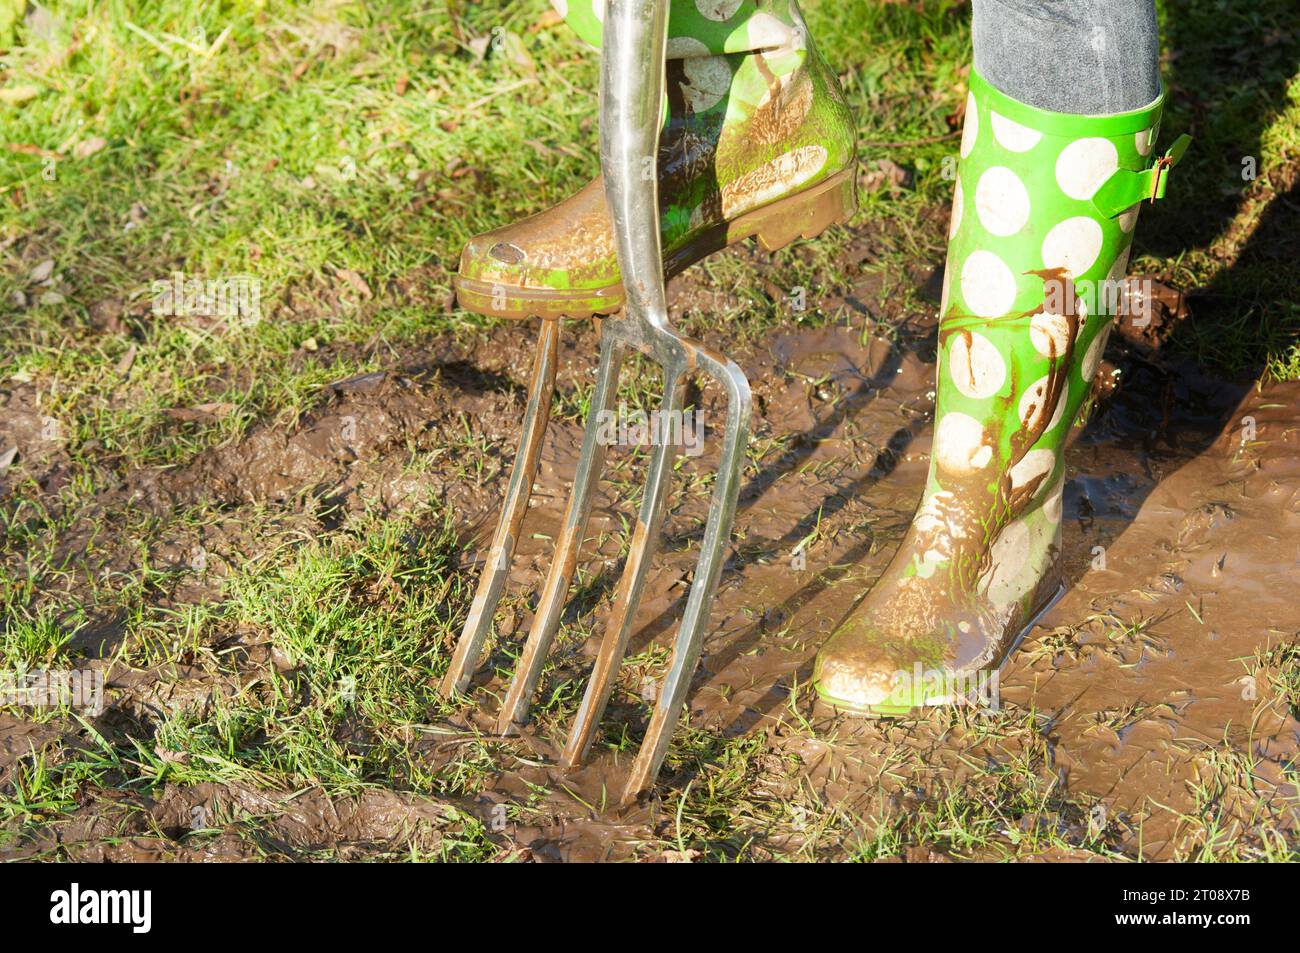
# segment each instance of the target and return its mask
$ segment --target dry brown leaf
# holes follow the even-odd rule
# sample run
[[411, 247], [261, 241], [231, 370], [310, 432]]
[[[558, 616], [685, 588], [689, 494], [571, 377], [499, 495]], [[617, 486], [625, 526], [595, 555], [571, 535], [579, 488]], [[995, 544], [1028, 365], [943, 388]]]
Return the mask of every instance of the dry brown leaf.
[[554, 27], [564, 22], [560, 14], [553, 9], [548, 9], [540, 15], [536, 21], [528, 27], [527, 32], [531, 34]]
[[12, 105], [20, 105], [37, 97], [41, 91], [39, 86], [27, 84], [0, 88], [0, 103], [6, 103]]
[[365, 299], [369, 299], [374, 296], [369, 286], [360, 274], [352, 270], [344, 268], [336, 268], [335, 270], [337, 275], [344, 280]]
[[115, 367], [116, 372], [119, 377], [125, 377], [129, 372], [134, 363], [137, 353], [137, 345], [133, 342], [118, 361]]
[[107, 140], [101, 137], [93, 137], [80, 141], [73, 147], [73, 155], [75, 159], [82, 160], [87, 159], [102, 150], [108, 145]]
[[29, 280], [33, 283], [39, 283], [44, 282], [50, 278], [53, 272], [54, 267], [54, 263], [53, 259], [45, 259], [36, 265], [29, 274]]
[[34, 145], [13, 143], [6, 143], [5, 145], [8, 150], [15, 153], [54, 159], [60, 158], [60, 154]]
[[236, 405], [229, 403], [206, 403], [188, 408], [170, 408], [165, 411], [166, 416], [174, 420], [185, 422], [207, 422], [224, 417], [234, 410]]

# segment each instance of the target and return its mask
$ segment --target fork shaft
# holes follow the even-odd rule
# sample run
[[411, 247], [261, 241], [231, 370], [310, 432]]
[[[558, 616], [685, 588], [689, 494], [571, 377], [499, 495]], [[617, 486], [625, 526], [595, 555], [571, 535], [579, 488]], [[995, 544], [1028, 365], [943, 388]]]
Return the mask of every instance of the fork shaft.
[[664, 96], [668, 0], [609, 0], [606, 5], [601, 62], [600, 142], [602, 179], [615, 239], [616, 253], [625, 290], [625, 313], [631, 325], [667, 326], [660, 229], [657, 162]]
[[559, 625], [589, 517], [593, 491], [603, 467], [606, 449], [602, 433], [605, 415], [610, 412], [617, 387], [624, 349], [612, 335], [602, 333], [597, 380], [591, 398], [583, 443], [564, 521], [529, 635], [498, 718], [498, 734], [507, 734], [517, 725], [526, 721], [532, 697], [548, 652]]
[[559, 334], [559, 320], [544, 320], [539, 336], [519, 448], [515, 456], [502, 513], [483, 567], [474, 599], [451, 663], [441, 685], [444, 696], [463, 691], [468, 684], [478, 663], [484, 643], [492, 627], [493, 617], [507, 580], [521, 525], [527, 510], [553, 402]]

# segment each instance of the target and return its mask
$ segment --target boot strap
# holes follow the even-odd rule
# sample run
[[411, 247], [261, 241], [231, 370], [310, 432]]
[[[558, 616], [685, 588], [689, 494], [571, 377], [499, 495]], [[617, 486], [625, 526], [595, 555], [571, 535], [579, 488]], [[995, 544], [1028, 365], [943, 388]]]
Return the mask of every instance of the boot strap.
[[1111, 218], [1145, 199], [1152, 202], [1165, 196], [1169, 170], [1179, 162], [1192, 141], [1189, 135], [1180, 135], [1164, 155], [1158, 157], [1151, 166], [1139, 172], [1120, 168], [1102, 184], [1092, 198], [1092, 204], [1102, 216]]

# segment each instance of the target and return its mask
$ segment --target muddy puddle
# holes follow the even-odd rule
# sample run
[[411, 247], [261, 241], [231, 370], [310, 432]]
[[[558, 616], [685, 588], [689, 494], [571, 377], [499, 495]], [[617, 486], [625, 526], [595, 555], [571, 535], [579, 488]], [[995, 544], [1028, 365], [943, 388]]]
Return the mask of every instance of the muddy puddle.
[[[1273, 659], [1300, 634], [1300, 385], [1225, 381], [1161, 352], [1158, 337], [1113, 335], [1091, 421], [1067, 450], [1064, 556], [1068, 593], [1026, 638], [1001, 675], [1001, 710], [879, 722], [833, 717], [814, 703], [807, 686], [816, 649], [883, 570], [909, 522], [925, 478], [932, 431], [935, 326], [921, 314], [886, 338], [861, 325], [777, 330], [736, 355], [754, 385], [753, 437], [736, 519], [736, 539], [713, 606], [710, 630], [689, 699], [689, 732], [752, 740], [762, 751], [746, 781], [756, 795], [850, 818], [866, 830], [965, 785], [1018, 785], [1010, 764], [1027, 765], [1057, 796], [1089, 807], [1086, 816], [1061, 815], [1061, 826], [1094, 826], [1114, 852], [1160, 860], [1195, 850], [1208, 811], [1222, 829], [1245, 839], [1262, 816], [1294, 832], [1300, 726], [1273, 679]], [[317, 495], [354, 509], [377, 505], [410, 514], [431, 494], [454, 512], [469, 580], [496, 518], [528, 379], [532, 328], [512, 324], [471, 343], [437, 344], [381, 373], [336, 384], [293, 429], [267, 425], [177, 471], [131, 475], [114, 493], [160, 509], [207, 497], [234, 510]], [[446, 816], [447, 805], [490, 823], [502, 804], [529, 804], [528, 822], [492, 827], [494, 838], [524, 858], [550, 860], [639, 858], [672, 827], [666, 796], [698, 781], [708, 762], [670, 756], [656, 796], [626, 811], [609, 808], [630, 766], [634, 743], [566, 776], [554, 766], [564, 726], [546, 722], [496, 746], [492, 782], [471, 797], [429, 799], [412, 790], [373, 792], [360, 799], [335, 799], [318, 790], [278, 796], [235, 785], [173, 786], [147, 798], [125, 829], [115, 821], [112, 791], [90, 800], [55, 837], [69, 855], [86, 859], [244, 859], [259, 854], [246, 840], [225, 835], [196, 849], [180, 842], [193, 811], [264, 814], [266, 842], [288, 852], [372, 848]], [[618, 690], [606, 716], [604, 737], [639, 739], [698, 554], [718, 440], [707, 438], [705, 453], [681, 466], [659, 556], [647, 586]], [[580, 425], [567, 419], [552, 424], [489, 663], [474, 681], [482, 708], [437, 721], [423, 753], [433, 771], [466, 739], [490, 732], [510, 656], [527, 630], [579, 452]], [[568, 617], [543, 694], [584, 676], [609, 608], [645, 455], [616, 453], [593, 510], [578, 607]], [[143, 676], [109, 672], [111, 704], [147, 706], [161, 690], [222, 691], [175, 669]], [[61, 733], [58, 727], [7, 716], [0, 723], [0, 771]], [[597, 331], [584, 324], [567, 329], [560, 366], [563, 380], [591, 380]], [[235, 565], [257, 546], [256, 532], [232, 521], [227, 538], [211, 528], [204, 544], [215, 561]], [[451, 451], [468, 428], [497, 461], [469, 480]], [[814, 836], [797, 825], [769, 835], [774, 852]], [[266, 646], [249, 646], [246, 665], [269, 664]], [[700, 398], [706, 422], [722, 417], [708, 392]], [[816, 856], [844, 856], [846, 845], [822, 842]], [[301, 535], [331, 528], [301, 514]], [[412, 445], [426, 457], [422, 473], [408, 468]]]

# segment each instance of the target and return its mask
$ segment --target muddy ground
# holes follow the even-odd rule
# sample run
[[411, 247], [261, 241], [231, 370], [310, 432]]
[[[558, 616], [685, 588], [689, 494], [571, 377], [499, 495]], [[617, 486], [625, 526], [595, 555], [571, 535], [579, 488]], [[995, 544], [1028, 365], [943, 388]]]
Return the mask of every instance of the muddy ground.
[[[883, 830], [899, 833], [892, 847], [866, 854], [917, 861], [992, 855], [989, 837], [1021, 857], [1173, 859], [1234, 844], [1266, 854], [1278, 838], [1295, 841], [1300, 727], [1295, 690], [1300, 610], [1300, 384], [1226, 378], [1191, 364], [1170, 345], [1199, 304], [1161, 283], [1154, 327], [1113, 335], [1090, 423], [1068, 450], [1064, 543], [1068, 593], [1027, 637], [1002, 674], [1000, 712], [944, 712], [891, 722], [836, 719], [814, 704], [807, 686], [815, 650], [888, 562], [922, 488], [932, 434], [936, 269], [923, 267], [907, 278], [928, 306], [882, 314], [843, 294], [836, 324], [765, 331], [737, 352], [717, 327], [703, 336], [735, 355], [753, 383], [756, 415], [735, 532], [679, 745], [649, 800], [624, 812], [602, 806], [616, 793], [650, 709], [641, 696], [662, 670], [698, 547], [717, 441], [683, 469], [604, 737], [625, 742], [569, 777], [553, 767], [565, 720], [553, 712], [521, 739], [491, 741], [483, 782], [452, 796], [406, 779], [377, 780], [360, 795], [241, 782], [80, 787], [76, 807], [60, 819], [10, 818], [4, 856], [120, 860], [381, 855], [416, 840], [429, 851], [474, 825], [497, 856], [531, 859], [691, 859], [713, 848], [676, 830], [671, 802], [719, 779], [719, 765], [742, 752], [738, 792], [713, 824], [720, 853], [849, 857]], [[185, 563], [201, 548], [210, 570], [157, 597], [171, 607], [220, 599], [223, 576], [260, 557], [267, 539], [325, 537], [360, 511], [422, 521], [427, 497], [439, 500], [462, 544], [448, 614], [462, 621], [482, 550], [500, 505], [528, 379], [533, 327], [502, 324], [480, 335], [393, 353], [388, 371], [330, 385], [297, 423], [266, 422], [182, 468], [137, 470], [103, 490], [104, 513], [127, 505], [158, 513], [204, 501], [228, 517], [150, 549], [153, 563]], [[107, 675], [107, 709], [83, 722], [8, 709], [0, 717], [0, 783], [51, 745], [90, 746], [88, 727], [114, 744], [148, 743], [161, 713], [198, 705], [289, 669], [272, 632], [218, 626], [200, 638], [229, 663], [223, 670], [179, 660], [142, 668], [115, 657], [127, 625], [109, 617], [77, 633], [74, 655]], [[452, 770], [460, 745], [485, 736], [546, 567], [580, 444], [581, 422], [571, 413], [552, 423], [492, 657], [474, 684], [482, 708], [441, 709], [430, 694], [428, 722], [415, 746], [431, 774]], [[589, 663], [610, 603], [644, 455], [622, 453], [595, 503], [581, 587], [542, 694], [572, 694]], [[19, 385], [7, 391], [4, 434], [47, 486], [71, 478], [56, 446], [44, 448], [40, 417]], [[1014, 804], [1041, 795], [1041, 809], [998, 812], [1009, 824], [974, 841], [934, 834], [963, 802]], [[566, 391], [591, 382], [598, 331], [584, 323], [566, 327], [560, 370]], [[675, 316], [697, 331], [715, 292], [693, 271], [672, 285]], [[192, 836], [194, 811], [211, 812], [205, 837]], [[709, 422], [722, 417], [708, 392], [697, 396]], [[467, 478], [463, 445], [483, 448]], [[141, 558], [126, 546], [115, 558], [124, 570]], [[436, 648], [444, 665], [453, 643], [445, 634]], [[90, 514], [82, 535], [104, 531]], [[260, 818], [252, 834], [240, 813]], [[907, 824], [924, 817], [926, 837]], [[426, 463], [413, 477], [412, 452]]]

